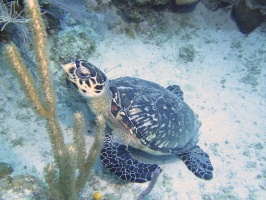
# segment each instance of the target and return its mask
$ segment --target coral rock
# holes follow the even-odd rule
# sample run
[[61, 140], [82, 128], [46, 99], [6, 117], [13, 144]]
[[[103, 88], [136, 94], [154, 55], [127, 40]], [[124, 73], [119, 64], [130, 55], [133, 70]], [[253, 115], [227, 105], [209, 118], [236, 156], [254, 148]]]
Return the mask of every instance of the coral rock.
[[254, 5], [255, 2], [246, 0], [238, 0], [234, 5], [231, 12], [231, 16], [236, 23], [239, 29], [242, 33], [249, 34], [259, 26], [260, 26], [263, 21], [263, 15], [261, 9], [257, 6]]
[[175, 3], [178, 5], [189, 5], [197, 2], [199, 0], [175, 0]]

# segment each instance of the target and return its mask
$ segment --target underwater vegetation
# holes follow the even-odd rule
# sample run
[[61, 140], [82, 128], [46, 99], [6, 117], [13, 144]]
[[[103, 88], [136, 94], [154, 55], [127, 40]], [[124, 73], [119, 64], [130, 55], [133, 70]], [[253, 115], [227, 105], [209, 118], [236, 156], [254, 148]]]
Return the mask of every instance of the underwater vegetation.
[[[25, 1], [21, 0], [0, 0], [0, 45], [11, 41], [15, 43], [32, 74], [37, 78], [36, 69], [37, 67], [34, 61], [33, 56], [31, 50], [34, 45], [32, 39], [30, 25], [30, 20], [26, 14], [25, 9]], [[74, 4], [72, 0], [63, 1], [63, 0], [54, 1], [56, 0], [41, 0], [37, 2], [40, 6], [43, 19], [45, 26], [46, 31], [50, 34], [52, 34], [57, 31], [66, 26], [65, 24], [65, 18], [69, 16], [69, 15], [78, 22], [86, 23], [90, 19], [96, 15], [93, 9], [101, 5], [106, 5], [111, 1], [107, 0], [88, 0], [76, 0]]]
[[2, 35], [4, 30], [7, 33], [4, 35], [10, 37], [11, 40], [16, 43], [16, 45], [23, 49], [23, 48], [27, 48], [27, 46], [30, 42], [31, 38], [30, 30], [28, 25], [29, 19], [24, 16], [24, 12], [23, 9], [20, 4], [15, 1], [1, 1], [0, 4], [0, 21], [1, 35]]
[[[86, 23], [94, 18], [95, 19], [93, 24], [87, 24], [100, 34], [103, 35], [106, 29], [115, 25], [114, 16], [109, 15], [108, 10], [110, 5], [117, 7], [118, 13], [127, 21], [135, 23], [139, 23], [139, 27], [143, 27], [143, 21], [154, 21], [158, 24], [163, 24], [164, 19], [160, 16], [160, 20], [156, 19], [157, 13], [164, 10], [169, 10], [173, 12], [192, 12], [199, 1], [197, 0], [158, 0], [154, 1], [148, 0], [133, 0], [129, 1], [119, 0], [77, 0], [74, 4], [72, 0], [40, 0], [39, 3], [46, 28], [46, 29], [50, 35], [67, 26], [65, 19], [70, 16], [79, 23]], [[14, 42], [19, 49], [23, 58], [27, 63], [32, 73], [36, 76], [36, 64], [32, 61], [33, 56], [31, 52], [32, 41], [31, 40], [31, 32], [29, 26], [29, 20], [25, 14], [23, 0], [2, 0], [0, 3], [0, 42], [4, 43], [10, 41]], [[213, 10], [226, 7], [232, 8], [231, 14], [233, 19], [241, 32], [245, 34], [249, 34], [257, 27], [261, 25], [266, 19], [265, 15], [266, 11], [265, 1], [257, 0], [217, 0], [213, 1], [207, 0], [202, 0], [202, 2], [208, 9]], [[133, 27], [125, 27], [125, 31], [132, 39], [136, 38], [136, 29]], [[100, 10], [104, 10], [104, 13], [96, 13]]]
[[[85, 52], [87, 54], [84, 56], [88, 57], [95, 47], [95, 41], [91, 40], [90, 33], [83, 34], [87, 31], [82, 31], [77, 27], [82, 26], [77, 22], [74, 26], [70, 26], [68, 25], [70, 24], [66, 25], [70, 27], [69, 31], [67, 35], [62, 31], [62, 34], [60, 34], [61, 23], [60, 25], [59, 20], [56, 22], [58, 26], [59, 24], [59, 34], [57, 34], [55, 38], [58, 38], [57, 42], [55, 46], [59, 46], [70, 51], [66, 51], [62, 50], [60, 57], [63, 60], [72, 56], [75, 57], [79, 57], [80, 54]], [[18, 43], [26, 40], [19, 37], [15, 37], [14, 32], [14, 31], [10, 30], [15, 28], [13, 27], [20, 26], [24, 26], [28, 29], [31, 30], [31, 21], [27, 20], [29, 19], [25, 12], [24, 7], [25, 6], [21, 7], [24, 11], [22, 12], [17, 8], [17, 13], [20, 13], [20, 16], [18, 16], [18, 19], [22, 19], [26, 20], [25, 23], [20, 23], [20, 22], [16, 24], [15, 21], [1, 21], [1, 29], [3, 29], [1, 32], [1, 40], [4, 40], [4, 43], [8, 43], [9, 41], [13, 41], [19, 49], [21, 45]], [[68, 8], [66, 6], [63, 10], [63, 5], [61, 5], [62, 9], [57, 6], [57, 7], [51, 3], [46, 3], [47, 6], [45, 14], [42, 14], [43, 17], [47, 17], [44, 21], [46, 27], [44, 28], [48, 29], [48, 24], [50, 27], [50, 21], [53, 21], [48, 19], [47, 14], [52, 19], [61, 19], [61, 17], [65, 17], [66, 13], [70, 13], [71, 12], [67, 12]], [[63, 184], [66, 178], [68, 177], [63, 177], [63, 175], [58, 175], [67, 172], [68, 169], [59, 170], [59, 165], [55, 163], [56, 164], [52, 163], [51, 165], [47, 165], [47, 169], [46, 173], [53, 178], [57, 177], [54, 179], [57, 186], [54, 192], [58, 192], [58, 190], [61, 190], [60, 187], [68, 187]], [[195, 54], [197, 58], [197, 53], [193, 47], [194, 46], [186, 45], [188, 46], [184, 46], [179, 49], [179, 57], [187, 62], [192, 62], [195, 58]], [[255, 75], [261, 73], [254, 68], [250, 65], [248, 65], [252, 67], [249, 67], [247, 73], [247, 77], [243, 77], [242, 81], [249, 84], [256, 85], [258, 85], [257, 80], [253, 79], [253, 74], [255, 78]], [[72, 146], [69, 146], [63, 148], [67, 149], [65, 154], [64, 152], [66, 162], [69, 162], [68, 157], [69, 155], [74, 157], [74, 161], [78, 155], [77, 148], [74, 146], [78, 145], [75, 142]], [[70, 44], [67, 40], [72, 38], [73, 39], [73, 43], [79, 45], [80, 45], [86, 41], [87, 45], [83, 45], [84, 49], [80, 48], [80, 52], [72, 52], [74, 51], [70, 48]], [[138, 36], [134, 28], [126, 28], [126, 30], [129, 36], [134, 39]], [[8, 10], [14, 9], [15, 1], [11, 1], [14, 3], [12, 3], [13, 7], [9, 6], [12, 4], [6, 4], [2, 5], [3, 10], [5, 9], [3, 8], [10, 9]], [[17, 180], [15, 176], [11, 178], [14, 180], [8, 180], [14, 184], [19, 186], [16, 188], [20, 188], [20, 184], [16, 184]], [[92, 198], [99, 199], [103, 198], [100, 192], [94, 194], [96, 195]], [[33, 45], [31, 31], [29, 31], [29, 34], [28, 38], [31, 39], [27, 42]], [[87, 6], [83, 6], [83, 8], [82, 12], [90, 13], [88, 12], [88, 8]], [[33, 182], [35, 183], [34, 179], [30, 178], [27, 178], [28, 182], [27, 183], [29, 184]], [[30, 60], [35, 64], [34, 59], [35, 61], [35, 56], [32, 60], [32, 55], [33, 54], [29, 53]], [[27, 64], [30, 62], [26, 60], [26, 68], [30, 68], [30, 66], [34, 66], [31, 64]], [[41, 84], [41, 80], [36, 82], [34, 80], [32, 85], [36, 86], [36, 84]], [[7, 172], [11, 172], [10, 171], [5, 169], [3, 174], [5, 175], [3, 176], [9, 176]], [[61, 9], [59, 15], [55, 15], [55, 11]], [[73, 152], [66, 152], [69, 150], [73, 150], [72, 147], [73, 145], [74, 149], [74, 154], [72, 154]], [[71, 181], [71, 187], [76, 184], [74, 180], [72, 183]], [[38, 90], [37, 88], [37, 92], [42, 94], [43, 95], [39, 88]], [[75, 164], [76, 160], [74, 163], [70, 163], [71, 166], [75, 166]], [[82, 1], [77, 1], [77, 4], [82, 4]], [[24, 51], [23, 53], [20, 49], [21, 56], [23, 57]], [[40, 78], [39, 77], [38, 73], [36, 71], [36, 77]], [[206, 196], [206, 199], [210, 199], [211, 197]], [[87, 19], [84, 17], [80, 19], [82, 20]], [[99, 2], [94, 1], [97, 3], [97, 7], [99, 4]], [[73, 172], [70, 173], [72, 173], [71, 178], [73, 178]], [[18, 182], [21, 182], [21, 179], [18, 179]], [[88, 14], [88, 16], [92, 16], [92, 14]], [[45, 105], [45, 103], [41, 102], [41, 104]], [[49, 178], [47, 176], [47, 183]], [[5, 2], [6, 1], [1, 1], [1, 3]], [[20, 41], [16, 42], [16, 39]], [[54, 82], [51, 79], [50, 82]], [[57, 55], [56, 53], [55, 55], [51, 55], [53, 56]], [[72, 2], [70, 1], [65, 1], [68, 2]], [[61, 2], [61, 4], [64, 4], [64, 3]], [[83, 128], [80, 125], [81, 129]], [[256, 63], [254, 63], [254, 67]], [[44, 9], [43, 12], [45, 12]], [[51, 32], [48, 33], [51, 34]], [[80, 42], [81, 44], [78, 43]], [[246, 63], [249, 64], [251, 63]], [[40, 95], [35, 95], [38, 96]], [[25, 188], [27, 187], [26, 185]]]
[[[55, 200], [77, 200], [80, 194], [85, 185], [101, 149], [103, 145], [104, 137], [105, 124], [104, 120], [100, 118], [96, 120], [96, 135], [93, 143], [88, 153], [86, 153], [86, 147], [84, 135], [84, 128], [85, 124], [83, 114], [81, 113], [74, 113], [74, 120], [73, 144], [66, 144], [64, 140], [63, 133], [57, 117], [57, 107], [56, 98], [52, 83], [49, 66], [50, 64], [50, 59], [48, 55], [49, 50], [47, 44], [47, 37], [46, 29], [41, 10], [37, 0], [25, 0], [23, 12], [25, 12], [25, 16], [30, 19], [28, 26], [31, 32], [31, 39], [33, 47], [34, 59], [36, 63], [36, 72], [37, 80], [33, 78], [27, 67], [27, 62], [25, 62], [19, 49], [13, 41], [6, 41], [3, 47], [4, 55], [8, 62], [10, 67], [20, 82], [21, 86], [29, 100], [34, 111], [45, 121], [47, 130], [51, 144], [54, 162], [47, 164], [44, 170], [45, 178], [45, 183], [48, 185], [47, 190], [48, 195], [47, 198], [51, 197]], [[23, 190], [29, 186], [24, 184], [27, 180], [32, 181], [32, 177], [23, 176], [17, 177], [6, 179], [7, 182], [1, 185], [1, 190], [9, 190], [12, 186], [14, 189], [17, 182], [24, 182], [19, 188]], [[6, 177], [12, 172], [12, 168], [2, 163], [1, 176]], [[151, 191], [153, 184], [142, 193], [142, 197], [146, 196]], [[98, 199], [102, 198], [100, 193], [96, 193], [93, 198]], [[34, 186], [42, 185], [36, 179]]]
[[31, 43], [32, 45], [31, 37], [31, 33], [29, 25], [30, 18], [29, 20], [25, 15], [24, 10], [24, 6], [23, 6], [21, 1], [15, 1], [1, 0], [0, 3], [0, 44], [3, 43], [10, 41], [14, 42], [19, 49], [23, 58], [28, 64], [28, 66], [31, 66], [31, 73], [35, 75], [35, 71], [33, 69], [37, 68], [36, 67], [35, 63], [33, 62], [30, 53], [29, 55], [30, 47]]
[[[28, 70], [18, 49], [14, 43], [8, 43], [4, 48], [5, 54], [10, 63], [10, 65], [20, 81], [23, 89], [32, 104], [33, 109], [46, 121], [47, 128], [52, 146], [54, 159], [54, 163], [49, 163], [45, 169], [45, 180], [48, 185], [50, 195], [55, 199], [77, 199], [80, 192], [83, 188], [90, 173], [98, 156], [102, 144], [105, 125], [99, 120], [97, 121], [98, 133], [92, 146], [91, 150], [87, 155], [85, 151], [85, 144], [83, 132], [84, 128], [84, 121], [82, 113], [77, 113], [74, 115], [75, 129], [73, 136], [74, 145], [65, 145], [61, 128], [56, 115], [56, 100], [51, 82], [51, 79], [48, 67], [49, 65], [49, 59], [46, 52], [47, 51], [46, 42], [47, 37], [44, 24], [41, 15], [41, 11], [38, 2], [35, 0], [27, 0], [25, 3], [25, 11], [30, 21], [35, 58], [37, 62], [37, 73], [42, 90], [40, 91]], [[8, 167], [6, 167], [1, 173], [5, 175], [11, 172]], [[77, 170], [79, 171], [77, 175]]]

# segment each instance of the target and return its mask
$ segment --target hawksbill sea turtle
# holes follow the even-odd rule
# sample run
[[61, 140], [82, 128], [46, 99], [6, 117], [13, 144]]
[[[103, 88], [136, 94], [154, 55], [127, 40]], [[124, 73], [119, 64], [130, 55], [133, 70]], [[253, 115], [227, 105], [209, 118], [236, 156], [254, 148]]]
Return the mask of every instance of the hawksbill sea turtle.
[[213, 175], [212, 173], [213, 169], [209, 156], [197, 145], [199, 133], [198, 132], [200, 125], [197, 116], [187, 104], [183, 101], [183, 93], [178, 85], [173, 85], [165, 88], [155, 83], [141, 79], [132, 77], [122, 77], [110, 80], [107, 77], [102, 71], [87, 61], [83, 60], [77, 60], [66, 63], [62, 66], [66, 73], [68, 78], [86, 100], [90, 108], [96, 115], [104, 118], [110, 130], [106, 133], [103, 147], [101, 151], [100, 157], [103, 164], [109, 170], [123, 179], [135, 182], [144, 182], [152, 180], [155, 172], [161, 172], [161, 168], [156, 164], [143, 163], [132, 156], [128, 150], [128, 146], [156, 155], [176, 155], [183, 160], [189, 170], [193, 172], [196, 176], [207, 180], [212, 179]]

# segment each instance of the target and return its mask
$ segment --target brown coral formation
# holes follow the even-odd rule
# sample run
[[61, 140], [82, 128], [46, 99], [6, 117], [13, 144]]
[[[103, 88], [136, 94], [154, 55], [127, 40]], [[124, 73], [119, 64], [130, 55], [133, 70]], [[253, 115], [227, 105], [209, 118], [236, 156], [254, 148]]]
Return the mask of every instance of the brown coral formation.
[[187, 5], [192, 4], [198, 1], [199, 0], [175, 0], [175, 3], [178, 5]]
[[122, 16], [123, 16], [128, 20], [134, 21], [135, 22], [139, 22], [147, 19], [155, 15], [153, 14], [157, 12], [160, 10], [168, 9], [172, 11], [183, 11], [187, 12], [188, 11], [192, 11], [195, 7], [195, 5], [200, 1], [198, 0], [126, 0], [128, 1], [122, 0], [115, 0], [114, 3], [115, 6], [118, 7], [121, 12]]
[[233, 5], [236, 0], [203, 0], [201, 1], [204, 5], [204, 6], [211, 10], [215, 11], [219, 9], [220, 8], [229, 7], [227, 6]]

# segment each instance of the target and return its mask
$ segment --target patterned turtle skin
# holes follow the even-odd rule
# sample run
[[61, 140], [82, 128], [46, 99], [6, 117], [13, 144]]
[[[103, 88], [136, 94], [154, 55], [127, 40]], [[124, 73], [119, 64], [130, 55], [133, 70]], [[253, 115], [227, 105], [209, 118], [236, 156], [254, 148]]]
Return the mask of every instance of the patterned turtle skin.
[[187, 104], [183, 101], [183, 93], [177, 85], [170, 86], [165, 88], [155, 83], [141, 79], [132, 77], [122, 77], [115, 79], [109, 80], [102, 71], [87, 61], [83, 60], [77, 60], [68, 63], [62, 66], [66, 73], [68, 78], [86, 100], [92, 111], [98, 116], [104, 117], [109, 128], [107, 132], [102, 151], [100, 156], [104, 166], [124, 180], [128, 180], [136, 182], [143, 182], [151, 180], [155, 173], [161, 172], [161, 168], [156, 164], [149, 164], [141, 162], [133, 157], [128, 150], [128, 145], [133, 147], [155, 155], [165, 155], [169, 154], [176, 155], [182, 159], [190, 170], [198, 177], [208, 180], [213, 178], [213, 168], [209, 157], [197, 144], [198, 140], [200, 123], [197, 116]]

